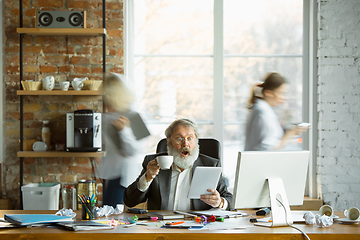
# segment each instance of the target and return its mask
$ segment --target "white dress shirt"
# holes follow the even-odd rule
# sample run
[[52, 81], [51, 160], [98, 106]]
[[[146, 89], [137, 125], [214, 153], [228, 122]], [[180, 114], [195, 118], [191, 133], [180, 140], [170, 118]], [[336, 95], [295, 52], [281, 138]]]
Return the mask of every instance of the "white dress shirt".
[[246, 130], [246, 134], [245, 151], [267, 151], [274, 150], [280, 145], [282, 138], [284, 134], [284, 131], [280, 124], [278, 117], [270, 105], [265, 101], [261, 99], [257, 99], [254, 104], [247, 122]]
[[[186, 169], [182, 171], [177, 167], [175, 163], [173, 163], [172, 168], [171, 182], [170, 191], [169, 197], [168, 210], [191, 210], [191, 200], [187, 197], [190, 189], [191, 181], [191, 175], [192, 168]], [[140, 191], [145, 192], [148, 188], [152, 182], [152, 180], [148, 182], [146, 181], [145, 172], [139, 179], [138, 184], [137, 182], [137, 187]], [[228, 201], [222, 198], [224, 205], [220, 208], [225, 210], [228, 206]]]

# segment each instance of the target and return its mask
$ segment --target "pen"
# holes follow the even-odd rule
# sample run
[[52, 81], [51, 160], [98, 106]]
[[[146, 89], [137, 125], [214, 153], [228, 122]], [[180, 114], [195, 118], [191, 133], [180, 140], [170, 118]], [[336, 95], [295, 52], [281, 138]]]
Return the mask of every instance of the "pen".
[[180, 221], [178, 222], [173, 222], [172, 221], [171, 226], [182, 224], [184, 223], [184, 221]]

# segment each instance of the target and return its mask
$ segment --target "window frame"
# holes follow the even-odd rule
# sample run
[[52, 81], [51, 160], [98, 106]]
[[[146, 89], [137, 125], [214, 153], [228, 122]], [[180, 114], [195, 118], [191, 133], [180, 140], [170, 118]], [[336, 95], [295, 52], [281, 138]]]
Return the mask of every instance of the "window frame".
[[[308, 179], [305, 195], [313, 198], [317, 197], [316, 170], [316, 160], [318, 148], [316, 139], [318, 135], [317, 129], [317, 64], [316, 60], [317, 40], [317, 4], [315, 0], [303, 0], [303, 49], [302, 60], [303, 76], [302, 83], [303, 87], [302, 96], [302, 120], [311, 123], [311, 127], [308, 133], [303, 136], [303, 149], [310, 150], [310, 157]], [[213, 120], [214, 138], [218, 139], [223, 146], [224, 138], [224, 127], [226, 123], [224, 121], [224, 109], [223, 105], [224, 101], [224, 86], [223, 77], [224, 73], [223, 68], [225, 57], [233, 57], [236, 55], [223, 55], [223, 0], [214, 0], [214, 50], [213, 54], [214, 74], [214, 111]], [[134, 19], [133, 13], [134, 7], [134, 1], [130, 0], [124, 0], [124, 41], [125, 45], [124, 58], [125, 58], [124, 73], [129, 81], [129, 85], [133, 87], [131, 79], [134, 79], [134, 65], [129, 63], [134, 63], [134, 47], [133, 43], [134, 35], [133, 27]], [[299, 57], [299, 55], [287, 55], [285, 56]], [[251, 55], [256, 56], [264, 57], [263, 55]], [[267, 58], [275, 55], [266, 55]]]

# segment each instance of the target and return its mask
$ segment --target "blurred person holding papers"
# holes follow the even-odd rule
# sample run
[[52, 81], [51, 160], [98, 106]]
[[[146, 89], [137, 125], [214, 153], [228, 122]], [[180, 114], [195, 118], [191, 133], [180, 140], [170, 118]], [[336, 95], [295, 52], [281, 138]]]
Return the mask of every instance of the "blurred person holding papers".
[[101, 160], [99, 168], [99, 176], [103, 181], [103, 205], [113, 206], [115, 209], [117, 204], [123, 204], [123, 194], [125, 189], [136, 177], [136, 173], [133, 173], [133, 160], [137, 151], [137, 143], [136, 138], [130, 126], [131, 122], [127, 116], [132, 112], [131, 108], [134, 100], [133, 94], [127, 86], [123, 75], [112, 73], [106, 76], [106, 78], [103, 84], [105, 111], [102, 115], [103, 127], [103, 141], [106, 154]]
[[278, 73], [272, 72], [267, 75], [264, 82], [254, 85], [249, 103], [249, 107], [250, 111], [246, 127], [246, 132], [245, 151], [268, 151], [279, 150], [283, 148], [287, 141], [296, 135], [298, 135], [310, 128], [307, 126], [297, 126], [290, 129], [284, 130], [277, 115], [274, 110], [286, 101], [285, 95], [287, 91], [288, 85], [284, 77]]

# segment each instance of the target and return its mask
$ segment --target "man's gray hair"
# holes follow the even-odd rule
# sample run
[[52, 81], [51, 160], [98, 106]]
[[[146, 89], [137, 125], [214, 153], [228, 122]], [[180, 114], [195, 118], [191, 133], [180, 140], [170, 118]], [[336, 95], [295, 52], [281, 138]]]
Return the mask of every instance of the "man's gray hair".
[[166, 138], [169, 139], [171, 136], [173, 132], [177, 127], [181, 125], [182, 126], [191, 127], [194, 131], [197, 138], [198, 138], [199, 134], [198, 135], [198, 130], [197, 126], [194, 122], [190, 120], [185, 118], [180, 118], [182, 119], [178, 119], [172, 122], [165, 131]]

